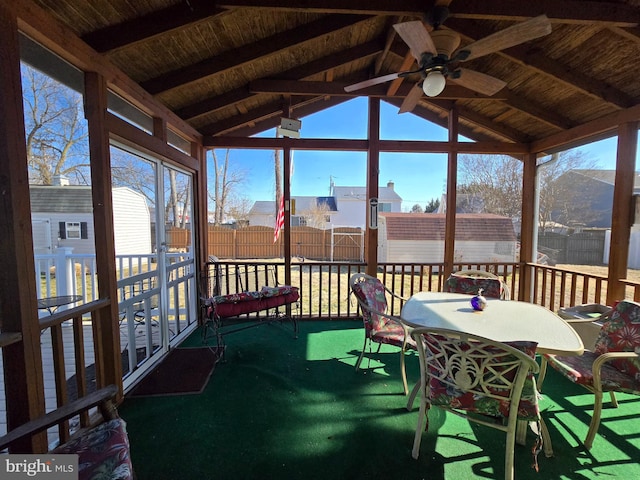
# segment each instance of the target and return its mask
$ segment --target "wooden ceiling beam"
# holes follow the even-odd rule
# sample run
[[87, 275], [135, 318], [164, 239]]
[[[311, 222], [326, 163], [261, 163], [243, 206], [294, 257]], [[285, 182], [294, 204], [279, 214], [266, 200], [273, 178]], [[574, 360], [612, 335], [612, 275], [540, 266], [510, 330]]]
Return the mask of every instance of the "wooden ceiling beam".
[[[453, 2], [450, 17], [489, 20], [521, 21], [545, 13], [554, 23], [592, 24], [597, 23], [610, 26], [633, 27], [640, 23], [640, 13], [635, 5], [597, 1], [565, 0], [561, 2], [554, 0], [537, 0], [533, 2], [506, 0], [467, 0], [463, 2]], [[222, 8], [265, 8], [288, 11], [310, 11], [322, 13], [343, 13], [381, 15], [405, 15], [419, 18], [434, 5], [435, 1], [405, 0], [395, 0], [391, 2], [383, 0], [363, 0], [346, 2], [339, 0], [307, 0], [303, 2], [291, 2], [287, 0], [224, 0], [216, 5]]]
[[[328, 82], [318, 81], [297, 81], [274, 79], [262, 79], [249, 83], [249, 89], [252, 93], [287, 94], [296, 96], [309, 95], [321, 95], [355, 97], [359, 96], [382, 97], [397, 97], [404, 98], [414, 86], [409, 84], [402, 85], [400, 89], [392, 95], [388, 95], [386, 85], [378, 85], [348, 93], [344, 91], [344, 87], [352, 83], [341, 81]], [[497, 101], [508, 98], [500, 92], [493, 96], [484, 95], [457, 85], [448, 84], [445, 89], [438, 97], [446, 99], [470, 99], [479, 100], [483, 99]]]
[[141, 86], [151, 94], [156, 95], [168, 90], [184, 86], [207, 77], [249, 64], [255, 61], [322, 36], [326, 35], [366, 20], [371, 17], [358, 15], [331, 15], [274, 35], [223, 53], [219, 55], [173, 71], [167, 72], [157, 77], [141, 82]]
[[[350, 99], [343, 97], [332, 97], [328, 100], [324, 100], [324, 97], [316, 97], [311, 101], [301, 102], [297, 103], [293, 101], [292, 105], [294, 118], [302, 118], [343, 103]], [[270, 116], [265, 117], [261, 120], [255, 122], [255, 125], [249, 126], [247, 125], [227, 132], [223, 135], [229, 134], [236, 136], [243, 136], [248, 137], [276, 127], [280, 125], [280, 118], [283, 112], [272, 110], [275, 104], [274, 102]]]
[[[253, 122], [258, 123], [271, 117], [277, 117], [277, 125], [279, 125], [279, 119], [282, 114], [282, 101], [275, 101], [261, 106], [250, 111], [245, 114], [237, 115], [218, 122], [203, 126], [199, 129], [205, 136], [209, 135], [213, 136], [222, 135]], [[291, 108], [299, 111], [300, 108], [307, 104], [323, 101], [323, 97], [311, 96], [313, 97], [294, 97], [291, 102]], [[348, 100], [348, 98], [342, 98], [342, 102]]]
[[110, 53], [118, 49], [131, 46], [162, 34], [190, 26], [224, 13], [228, 13], [228, 10], [219, 8], [213, 3], [203, 0], [191, 0], [186, 3], [180, 3], [116, 25], [109, 26], [80, 37], [95, 50], [101, 53]]
[[[557, 80], [570, 87], [599, 100], [603, 100], [618, 108], [629, 108], [635, 104], [634, 98], [602, 82], [591, 79], [568, 68], [555, 60], [548, 58], [526, 45], [519, 45], [496, 53], [502, 57]], [[447, 27], [457, 32], [468, 41], [473, 41], [484, 37], [494, 32], [479, 28], [478, 23], [455, 19], [447, 20]]]
[[[367, 58], [378, 54], [383, 48], [380, 41], [376, 40], [320, 58], [278, 74], [281, 79], [290, 80], [298, 80], [324, 72], [363, 58]], [[188, 120], [225, 108], [256, 95], [249, 90], [249, 85], [245, 85], [231, 91], [212, 97], [202, 99], [196, 103], [176, 110], [176, 114], [183, 119]]]
[[[476, 125], [483, 130], [490, 132], [494, 135], [507, 141], [522, 143], [528, 143], [531, 139], [524, 135], [519, 131], [497, 123], [493, 119], [477, 113], [461, 105], [456, 105], [459, 117], [461, 121], [467, 121]], [[438, 99], [425, 100], [430, 104], [446, 113], [450, 110], [452, 106], [450, 101]]]
[[550, 136], [544, 139], [535, 141], [531, 143], [531, 151], [535, 153], [542, 152], [553, 153], [554, 151], [563, 150], [580, 146], [590, 142], [595, 138], [599, 139], [607, 136], [621, 124], [640, 121], [640, 104], [628, 109], [619, 111], [580, 125], [573, 128]]
[[220, 8], [266, 8], [283, 11], [308, 11], [318, 13], [356, 14], [379, 15], [405, 15], [415, 17], [419, 17], [435, 4], [435, 0], [395, 0], [391, 2], [387, 0], [351, 0], [347, 2], [340, 0], [307, 0], [303, 2], [292, 2], [288, 0], [224, 0], [216, 3]]

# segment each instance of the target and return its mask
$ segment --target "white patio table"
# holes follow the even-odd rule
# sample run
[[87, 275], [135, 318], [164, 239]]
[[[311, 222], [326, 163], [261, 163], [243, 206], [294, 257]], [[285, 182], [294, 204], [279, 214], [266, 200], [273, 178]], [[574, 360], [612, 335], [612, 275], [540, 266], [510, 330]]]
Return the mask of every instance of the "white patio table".
[[412, 296], [404, 305], [401, 312], [401, 319], [412, 327], [428, 327], [441, 328], [473, 334], [497, 341], [534, 341], [538, 343], [537, 352], [564, 355], [582, 355], [584, 348], [581, 338], [571, 326], [553, 312], [541, 306], [527, 302], [509, 301], [487, 298], [487, 307], [482, 311], [476, 311], [471, 307], [471, 295], [440, 292], [421, 292]]
[[[537, 352], [564, 355], [582, 355], [584, 347], [581, 339], [572, 327], [552, 311], [533, 303], [487, 298], [487, 306], [481, 311], [474, 310], [470, 304], [472, 295], [440, 292], [420, 292], [410, 297], [401, 310], [401, 319], [411, 327], [427, 327], [440, 328], [469, 333], [500, 342], [513, 341], [533, 341], [538, 343]], [[526, 422], [519, 422], [516, 438], [517, 443], [524, 444], [526, 435]], [[544, 447], [545, 455], [550, 458], [553, 454], [550, 438], [545, 435]], [[420, 384], [418, 383], [411, 393], [408, 400], [407, 409], [411, 409]]]

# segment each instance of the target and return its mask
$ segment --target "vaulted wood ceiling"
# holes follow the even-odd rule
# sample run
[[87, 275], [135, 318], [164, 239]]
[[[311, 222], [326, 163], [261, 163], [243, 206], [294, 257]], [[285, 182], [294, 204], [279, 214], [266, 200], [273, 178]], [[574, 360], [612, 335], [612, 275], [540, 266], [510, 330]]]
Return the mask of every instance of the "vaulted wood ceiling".
[[[398, 107], [414, 82], [401, 79], [347, 95], [343, 86], [375, 76], [416, 68], [406, 44], [395, 34], [394, 23], [423, 18], [436, 2], [413, 0], [229, 0], [216, 3], [205, 0], [34, 0], [39, 5], [140, 86], [205, 136], [248, 136], [278, 125], [284, 108], [289, 108], [296, 119], [343, 102], [358, 94], [378, 96]], [[543, 139], [586, 123], [628, 112], [631, 119], [639, 119], [640, 87], [640, 0], [579, 1], [551, 0], [522, 1], [506, 0], [437, 0], [448, 5], [451, 13], [443, 26], [459, 33], [464, 45], [532, 17], [546, 13], [552, 23], [552, 32], [547, 36], [466, 62], [465, 67], [505, 80], [506, 87], [491, 97], [449, 83], [440, 97], [422, 97], [413, 113], [445, 127], [447, 111], [456, 104], [460, 120], [460, 133], [475, 139], [527, 143]]]

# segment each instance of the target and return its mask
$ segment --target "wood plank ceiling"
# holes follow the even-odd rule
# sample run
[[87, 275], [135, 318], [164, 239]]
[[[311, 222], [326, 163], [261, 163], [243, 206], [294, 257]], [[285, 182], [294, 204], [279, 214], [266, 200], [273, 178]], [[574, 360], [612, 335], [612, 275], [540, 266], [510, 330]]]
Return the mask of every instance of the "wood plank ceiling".
[[[292, 117], [300, 118], [363, 94], [378, 96], [398, 107], [415, 82], [408, 80], [391, 82], [350, 94], [344, 92], [345, 85], [416, 66], [406, 44], [395, 34], [394, 23], [419, 19], [434, 6], [434, 0], [296, 0], [229, 0], [216, 3], [205, 0], [34, 0], [39, 5], [204, 136], [247, 136], [278, 126], [283, 108], [291, 108]], [[492, 97], [483, 95], [450, 83], [442, 94], [433, 98], [422, 97], [412, 113], [446, 127], [446, 112], [455, 104], [459, 112], [461, 133], [474, 139], [528, 143], [637, 106], [640, 100], [640, 0], [577, 1], [437, 0], [449, 5], [450, 15], [442, 27], [458, 32], [464, 45], [535, 16], [546, 13], [553, 26], [550, 35], [466, 62], [464, 67], [502, 79], [508, 85]]]

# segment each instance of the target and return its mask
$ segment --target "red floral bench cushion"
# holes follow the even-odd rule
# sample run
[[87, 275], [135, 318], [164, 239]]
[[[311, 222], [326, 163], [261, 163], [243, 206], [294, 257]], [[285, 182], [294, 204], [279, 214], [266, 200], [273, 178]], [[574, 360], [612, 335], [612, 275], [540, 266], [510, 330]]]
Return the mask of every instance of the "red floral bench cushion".
[[102, 423], [86, 433], [54, 449], [52, 453], [67, 454], [78, 454], [79, 480], [107, 479], [112, 480], [126, 480], [133, 479], [133, 469], [130, 457], [129, 441], [126, 431], [126, 424], [122, 419], [119, 418]]
[[291, 286], [268, 287], [264, 286], [260, 291], [243, 292], [234, 294], [215, 296], [210, 301], [209, 315], [216, 315], [221, 318], [235, 317], [239, 315], [261, 311], [296, 302], [299, 298], [299, 288]]

